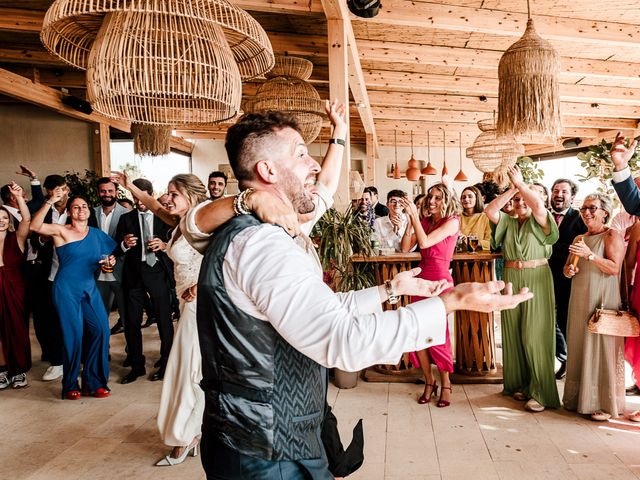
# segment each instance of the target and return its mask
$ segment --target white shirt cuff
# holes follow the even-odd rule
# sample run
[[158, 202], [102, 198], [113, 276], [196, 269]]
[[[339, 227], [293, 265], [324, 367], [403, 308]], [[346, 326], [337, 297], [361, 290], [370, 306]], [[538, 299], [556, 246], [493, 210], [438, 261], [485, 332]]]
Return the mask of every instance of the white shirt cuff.
[[127, 252], [130, 248], [126, 246], [124, 241], [122, 241], [121, 244], [121, 248], [123, 252]]
[[438, 297], [424, 299], [406, 306], [405, 308], [415, 311], [415, 316], [419, 319], [417, 337], [415, 340], [416, 344], [416, 350], [420, 350], [437, 345], [445, 344], [446, 338], [446, 334], [447, 316], [444, 302]]
[[31, 180], [30, 183], [32, 186], [38, 186], [40, 185], [40, 181], [36, 179], [33, 180]]
[[621, 183], [631, 176], [631, 172], [629, 167], [626, 167], [626, 168], [620, 171], [612, 171], [612, 179], [613, 183]]

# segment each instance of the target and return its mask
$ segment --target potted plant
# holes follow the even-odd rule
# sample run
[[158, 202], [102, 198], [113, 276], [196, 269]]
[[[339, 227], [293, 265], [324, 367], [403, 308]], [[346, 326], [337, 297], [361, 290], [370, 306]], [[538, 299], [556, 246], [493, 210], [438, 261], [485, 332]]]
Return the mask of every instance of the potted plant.
[[[359, 254], [366, 256], [372, 256], [371, 236], [372, 228], [351, 206], [343, 213], [333, 209], [329, 209], [315, 226], [312, 234], [318, 246], [318, 253], [325, 275], [325, 280], [334, 291], [343, 292], [370, 287], [374, 285], [374, 277], [371, 265], [364, 263], [354, 263], [351, 259], [352, 255]], [[340, 388], [352, 388], [356, 386], [359, 372], [346, 372], [335, 368], [335, 383]]]
[[[606, 142], [603, 138], [598, 144], [590, 146], [586, 152], [581, 152], [577, 154], [577, 158], [581, 161], [581, 165], [585, 170], [585, 175], [578, 175], [581, 182], [595, 178], [599, 180], [600, 184], [597, 191], [604, 194], [611, 195], [615, 192], [611, 187], [609, 181], [612, 177], [612, 173], [614, 166], [610, 156], [611, 143]], [[636, 173], [640, 168], [640, 147], [637, 147], [632, 157], [628, 163], [631, 171]], [[629, 146], [628, 139], [626, 146]]]

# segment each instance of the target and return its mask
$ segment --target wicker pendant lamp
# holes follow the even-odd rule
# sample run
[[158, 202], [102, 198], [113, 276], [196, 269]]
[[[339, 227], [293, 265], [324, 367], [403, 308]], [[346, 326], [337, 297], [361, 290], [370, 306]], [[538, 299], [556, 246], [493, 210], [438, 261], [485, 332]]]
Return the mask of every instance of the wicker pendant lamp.
[[418, 166], [418, 161], [415, 159], [414, 154], [413, 136], [413, 132], [411, 130], [411, 157], [408, 163], [408, 167], [406, 173], [406, 178], [410, 181], [416, 181], [421, 177], [421, 172]]
[[444, 129], [443, 130], [443, 166], [441, 174], [441, 178], [448, 174], [448, 170], [446, 162], [446, 133]]
[[246, 12], [226, 0], [55, 0], [45, 15], [40, 36], [42, 42], [49, 51], [66, 62], [81, 69], [87, 68], [90, 51], [106, 14], [118, 11], [126, 11], [156, 15], [168, 15], [173, 18], [176, 24], [188, 19], [195, 19], [220, 26], [243, 79], [250, 79], [265, 73], [273, 67], [274, 61], [273, 51], [266, 33], [260, 24]]
[[428, 129], [427, 132], [427, 141], [428, 139], [427, 156], [428, 162], [426, 166], [422, 169], [421, 173], [424, 175], [435, 175], [437, 174], [437, 170], [433, 166], [431, 163], [430, 156], [430, 137]]
[[156, 156], [165, 155], [170, 152], [171, 127], [160, 125], [147, 125], [134, 122], [131, 126], [131, 131], [133, 138], [134, 153], [137, 155], [143, 155]]
[[514, 163], [518, 156], [524, 155], [524, 147], [520, 144], [516, 143], [513, 137], [505, 136], [498, 136], [496, 130], [495, 119], [484, 119], [477, 122], [478, 127], [481, 131], [480, 135], [475, 139], [471, 147], [466, 148], [466, 156], [472, 159], [477, 169], [485, 173], [489, 173], [494, 172], [505, 161], [512, 160]]
[[87, 71], [87, 96], [94, 109], [108, 117], [139, 123], [157, 125], [188, 125], [209, 124], [233, 118], [239, 112], [241, 96], [241, 80], [238, 68], [229, 49], [221, 27], [211, 22], [185, 17], [177, 21], [175, 16], [163, 13], [151, 14], [132, 11], [116, 11], [106, 15], [90, 52]]
[[313, 67], [312, 62], [302, 58], [290, 56], [276, 56], [274, 68], [266, 74], [268, 80], [259, 86], [255, 96], [245, 103], [245, 112], [251, 112], [275, 110], [288, 112], [294, 115], [298, 121], [303, 139], [307, 143], [314, 142], [321, 130], [323, 119], [326, 115], [323, 103], [316, 89], [306, 81], [310, 78]]
[[536, 33], [527, 0], [528, 21], [524, 36], [507, 49], [500, 60], [498, 69], [499, 83], [498, 114], [497, 131], [498, 135], [513, 135], [518, 143], [553, 144], [560, 137], [561, 131], [559, 84], [560, 60], [558, 54], [549, 42], [543, 39]]
[[468, 181], [468, 177], [464, 173], [462, 167], [463, 156], [462, 153], [462, 147], [461, 132], [459, 132], [459, 153], [460, 165], [460, 169], [457, 175], [455, 176], [454, 181], [464, 182]]
[[395, 160], [393, 176], [394, 179], [400, 179], [401, 175], [398, 167], [397, 152], [397, 132], [398, 131], [394, 130], [394, 144]]

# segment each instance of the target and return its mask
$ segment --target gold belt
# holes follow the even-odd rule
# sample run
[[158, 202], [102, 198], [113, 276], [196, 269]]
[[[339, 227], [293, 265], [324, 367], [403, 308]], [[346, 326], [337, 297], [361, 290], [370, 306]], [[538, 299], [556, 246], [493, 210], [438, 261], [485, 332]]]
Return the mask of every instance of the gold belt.
[[548, 262], [546, 258], [541, 259], [527, 260], [521, 260], [505, 261], [504, 268], [512, 268], [518, 270], [527, 269], [531, 269], [539, 267], [544, 265], [548, 265]]

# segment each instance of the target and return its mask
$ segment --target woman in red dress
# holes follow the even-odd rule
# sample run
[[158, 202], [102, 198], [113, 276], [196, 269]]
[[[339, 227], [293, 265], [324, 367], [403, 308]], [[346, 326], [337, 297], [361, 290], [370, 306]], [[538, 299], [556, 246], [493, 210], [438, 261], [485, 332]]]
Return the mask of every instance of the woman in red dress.
[[9, 187], [19, 206], [19, 211], [22, 218], [15, 232], [13, 218], [6, 208], [0, 207], [0, 390], [8, 387], [19, 388], [27, 386], [26, 372], [31, 368], [31, 355], [27, 312], [25, 303], [26, 293], [26, 286], [22, 271], [24, 261], [25, 244], [29, 232], [30, 214], [25, 201], [21, 187], [12, 182]]
[[[436, 280], [447, 279], [453, 285], [450, 267], [460, 229], [460, 220], [461, 206], [454, 192], [441, 182], [429, 188], [426, 199], [422, 204], [422, 221], [417, 208], [405, 198], [402, 204], [409, 217], [410, 221], [402, 240], [403, 251], [408, 251], [417, 241], [421, 256], [419, 277], [428, 280]], [[441, 394], [437, 404], [438, 408], [450, 406], [451, 386], [449, 375], [453, 370], [453, 358], [448, 326], [447, 327], [445, 344], [432, 347], [411, 354], [412, 363], [419, 363], [425, 376], [425, 387], [423, 395], [418, 399], [418, 403], [423, 404], [429, 403], [431, 396], [437, 394], [437, 385], [431, 371], [431, 361], [438, 367], [442, 383]], [[419, 300], [423, 297], [411, 297], [412, 303]]]

